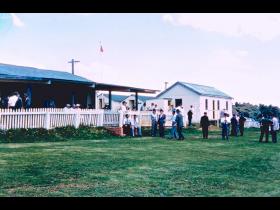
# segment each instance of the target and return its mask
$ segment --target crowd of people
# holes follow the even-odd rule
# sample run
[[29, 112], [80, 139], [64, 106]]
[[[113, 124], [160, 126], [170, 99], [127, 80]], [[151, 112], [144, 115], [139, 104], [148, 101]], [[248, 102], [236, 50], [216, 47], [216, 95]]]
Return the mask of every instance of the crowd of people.
[[26, 109], [31, 108], [31, 100], [27, 93], [24, 93], [22, 98], [18, 91], [11, 93], [9, 96], [5, 97], [0, 97], [0, 107], [3, 108], [16, 109], [20, 109], [24, 108]]
[[[225, 110], [221, 110], [220, 116], [219, 125], [221, 129], [221, 134], [222, 140], [229, 140], [230, 136], [234, 137], [243, 136], [246, 119], [242, 114], [233, 114], [231, 118], [229, 114]], [[265, 135], [265, 142], [269, 142], [268, 141], [270, 133], [272, 137], [272, 142], [277, 143], [277, 132], [279, 129], [279, 121], [275, 115], [271, 116], [266, 115], [262, 115], [260, 122], [260, 129], [261, 133], [260, 136], [259, 141], [262, 142]], [[172, 110], [171, 126], [169, 139], [184, 140], [184, 136], [182, 131], [185, 126], [184, 121], [184, 117], [182, 113], [182, 107], [177, 108]], [[159, 109], [159, 112], [154, 108], [151, 113], [151, 136], [154, 137], [158, 136], [164, 139], [165, 135], [165, 131], [166, 115], [163, 110], [164, 109]], [[142, 136], [141, 127], [138, 117], [134, 114], [132, 120], [127, 113], [124, 122], [124, 132], [126, 135], [134, 137], [137, 132], [138, 136]], [[203, 139], [208, 139], [209, 127], [211, 123], [205, 111], [200, 120], [200, 127], [202, 131], [202, 135]], [[187, 126], [192, 127], [193, 107], [191, 106], [187, 114], [188, 121]], [[128, 109], [123, 108], [124, 111]]]

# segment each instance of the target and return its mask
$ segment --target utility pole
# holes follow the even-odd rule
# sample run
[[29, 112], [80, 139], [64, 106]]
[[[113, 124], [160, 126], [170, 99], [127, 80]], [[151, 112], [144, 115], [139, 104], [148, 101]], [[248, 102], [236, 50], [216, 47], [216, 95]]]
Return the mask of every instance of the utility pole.
[[165, 82], [165, 91], [167, 88], [168, 82]]
[[75, 61], [73, 58], [72, 60], [67, 63], [71, 63], [72, 65], [72, 73], [74, 76], [74, 63], [77, 63], [81, 61]]

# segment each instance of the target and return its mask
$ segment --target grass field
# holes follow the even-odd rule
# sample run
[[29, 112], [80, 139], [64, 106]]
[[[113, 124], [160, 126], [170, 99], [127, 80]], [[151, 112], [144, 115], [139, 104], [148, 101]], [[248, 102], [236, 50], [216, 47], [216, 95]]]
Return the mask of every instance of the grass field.
[[132, 139], [128, 138], [101, 140], [74, 140], [61, 142], [39, 143], [28, 143], [0, 144], [0, 196], [280, 196], [280, 144], [258, 143], [259, 130], [246, 130], [245, 137], [231, 138], [229, 142], [222, 141], [218, 131], [211, 131], [209, 140], [203, 140], [199, 131], [191, 131], [185, 130], [186, 141], [181, 142], [164, 139], [147, 137]]

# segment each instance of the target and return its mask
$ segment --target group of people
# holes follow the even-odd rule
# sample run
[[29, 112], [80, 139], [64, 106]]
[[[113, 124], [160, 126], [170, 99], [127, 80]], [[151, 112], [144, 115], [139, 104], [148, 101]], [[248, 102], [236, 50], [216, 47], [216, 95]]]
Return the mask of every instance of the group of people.
[[63, 109], [64, 111], [68, 111], [80, 109], [81, 105], [79, 104], [74, 104], [72, 107], [70, 104], [66, 104], [66, 105]]
[[269, 140], [269, 133], [271, 133], [272, 138], [272, 142], [275, 143], [277, 142], [277, 133], [279, 129], [279, 122], [277, 117], [275, 114], [269, 115], [267, 115], [261, 114], [260, 119], [260, 129], [261, 133], [260, 135], [259, 142], [263, 142], [263, 138], [265, 135], [265, 142], [267, 143]]
[[[222, 130], [222, 139], [225, 140], [229, 140], [229, 135], [237, 137], [239, 132], [240, 132], [240, 136], [243, 136], [244, 134], [244, 127], [246, 119], [243, 115], [239, 116], [235, 114], [234, 113], [231, 119], [229, 119], [229, 113], [228, 115], [225, 111], [221, 116], [220, 123]], [[231, 129], [230, 127], [231, 125]]]
[[12, 93], [9, 96], [5, 97], [1, 97], [0, 100], [0, 107], [3, 108], [17, 109], [21, 109], [23, 108], [27, 109], [31, 108], [31, 100], [27, 93], [24, 93], [23, 95], [23, 99], [21, 96], [19, 93], [19, 92], [16, 91]]
[[137, 118], [137, 115], [133, 115], [132, 118], [128, 115], [130, 114], [125, 114], [125, 116], [123, 122], [123, 131], [126, 136], [135, 137], [135, 136], [140, 137], [142, 137], [142, 131], [138, 116]]
[[[164, 110], [160, 109], [160, 114], [158, 115], [157, 116], [156, 109], [153, 109], [151, 116], [151, 136], [155, 137], [157, 134], [157, 130], [159, 130], [159, 136], [162, 138], [166, 137], [165, 136], [165, 130], [166, 116], [163, 111]], [[171, 137], [169, 138], [173, 139], [184, 140], [184, 137], [182, 133], [182, 130], [184, 126], [183, 121], [183, 116], [180, 110], [178, 109], [173, 109], [172, 112], [172, 120]]]

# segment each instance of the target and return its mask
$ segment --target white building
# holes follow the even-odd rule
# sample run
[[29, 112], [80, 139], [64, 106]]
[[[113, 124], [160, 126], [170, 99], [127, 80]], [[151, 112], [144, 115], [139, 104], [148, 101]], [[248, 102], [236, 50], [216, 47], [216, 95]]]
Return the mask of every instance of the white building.
[[[130, 95], [120, 95], [112, 94], [112, 110], [116, 110], [120, 109], [120, 107], [123, 101], [125, 101], [127, 102], [127, 106], [132, 110], [132, 109], [135, 105], [135, 100], [136, 102], [135, 96], [134, 94]], [[107, 94], [102, 93], [98, 95], [97, 98], [96, 103], [97, 101], [96, 107], [97, 109], [101, 109], [105, 107], [105, 106], [109, 104], [109, 95]], [[144, 102], [145, 102], [150, 99], [151, 99], [155, 98], [153, 97], [138, 95], [138, 105], [139, 111]]]
[[168, 100], [168, 106], [173, 105], [175, 108], [182, 104], [184, 112], [184, 116], [186, 116], [189, 110], [191, 105], [193, 106], [193, 122], [198, 123], [202, 115], [206, 112], [210, 120], [218, 120], [220, 117], [220, 113], [224, 108], [231, 118], [232, 112], [232, 97], [213, 87], [183, 82], [177, 82], [159, 94], [156, 98], [159, 99], [164, 99]]

